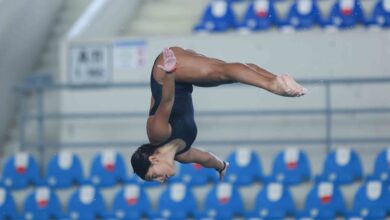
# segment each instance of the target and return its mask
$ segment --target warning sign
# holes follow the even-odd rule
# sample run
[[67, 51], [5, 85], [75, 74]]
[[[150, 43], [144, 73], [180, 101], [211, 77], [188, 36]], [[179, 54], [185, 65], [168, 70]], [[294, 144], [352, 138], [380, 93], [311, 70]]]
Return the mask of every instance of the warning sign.
[[111, 82], [111, 68], [110, 45], [74, 45], [70, 47], [69, 57], [68, 74], [68, 82], [71, 84], [78, 85], [89, 84], [87, 85], [96, 84], [105, 84]]

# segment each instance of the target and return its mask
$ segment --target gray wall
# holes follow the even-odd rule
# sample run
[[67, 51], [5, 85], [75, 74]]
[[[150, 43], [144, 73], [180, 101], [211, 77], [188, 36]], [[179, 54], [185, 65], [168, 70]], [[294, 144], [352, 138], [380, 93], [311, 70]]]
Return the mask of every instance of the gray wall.
[[16, 100], [15, 92], [13, 90], [13, 86], [20, 82], [23, 76], [32, 71], [37, 61], [49, 34], [57, 13], [63, 1], [59, 0], [4, 0], [0, 2], [0, 107], [0, 144], [3, 143], [7, 129], [15, 116]]
[[[234, 62], [248, 62], [255, 63], [275, 73], [289, 73], [298, 78], [308, 79], [362, 77], [387, 77], [390, 72], [390, 63], [386, 60], [390, 55], [390, 31], [372, 32], [359, 29], [333, 34], [325, 33], [319, 30], [285, 35], [275, 31], [250, 35], [231, 34], [227, 35], [167, 37], [153, 38], [140, 38], [146, 42], [145, 53], [146, 64], [137, 68], [122, 70], [113, 68], [112, 82], [148, 82], [150, 75], [150, 69], [157, 54], [166, 46], [176, 45], [196, 50], [206, 55]], [[62, 112], [80, 112], [84, 111], [99, 112], [124, 112], [136, 111], [145, 112], [145, 118], [131, 120], [98, 120], [66, 121], [62, 123], [62, 141], [103, 140], [132, 140], [142, 142], [146, 140], [145, 127], [146, 112], [149, 106], [150, 92], [148, 88], [131, 89], [85, 90], [64, 91], [61, 96]], [[198, 140], [231, 139], [259, 139], [302, 138], [307, 137], [320, 138], [325, 136], [325, 118], [321, 116], [300, 116], [284, 116], [232, 117], [227, 119], [222, 117], [197, 117], [199, 129]], [[253, 110], [280, 109], [325, 108], [325, 88], [317, 85], [307, 85], [310, 91], [308, 95], [297, 99], [279, 97], [259, 89], [247, 86], [221, 86], [217, 88], [195, 88], [193, 95], [196, 112], [208, 110]], [[332, 106], [337, 108], [390, 107], [386, 94], [390, 90], [388, 83], [378, 85], [363, 85], [335, 86], [332, 95]], [[368, 116], [348, 115], [337, 118], [333, 126], [335, 137], [386, 137], [389, 126], [389, 115]], [[136, 38], [123, 39], [93, 40], [88, 42], [112, 45], [118, 42], [136, 40]], [[66, 69], [63, 69], [61, 77], [62, 82], [67, 82]], [[89, 41], [79, 41], [72, 44], [84, 44]], [[358, 127], [362, 122], [366, 126], [362, 128]], [[99, 129], [103, 127], [113, 127], [113, 129]], [[295, 129], [298, 122], [301, 129]]]

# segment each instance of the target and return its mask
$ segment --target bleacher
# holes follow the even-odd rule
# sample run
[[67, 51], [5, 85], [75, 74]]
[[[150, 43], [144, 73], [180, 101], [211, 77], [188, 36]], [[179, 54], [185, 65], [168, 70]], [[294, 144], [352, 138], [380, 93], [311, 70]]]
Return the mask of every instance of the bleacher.
[[[86, 167], [81, 166], [79, 155], [66, 150], [54, 155], [46, 167], [38, 167], [38, 163], [33, 156], [25, 152], [20, 152], [7, 158], [3, 167], [0, 191], [0, 219], [80, 219], [84, 220], [93, 219], [214, 219], [333, 219], [337, 217], [341, 219], [383, 219], [390, 214], [389, 176], [390, 172], [390, 148], [383, 149], [372, 162], [374, 170], [363, 172], [360, 156], [355, 150], [343, 147], [337, 148], [326, 154], [321, 173], [314, 173], [311, 168], [311, 158], [302, 149], [291, 147], [281, 151], [272, 159], [271, 172], [266, 175], [262, 167], [262, 158], [268, 155], [260, 155], [248, 148], [236, 148], [225, 159], [231, 163], [224, 182], [220, 182], [214, 170], [204, 168], [197, 164], [179, 165], [178, 174], [163, 185], [142, 181], [128, 170], [124, 162], [123, 155], [113, 150], [105, 150], [95, 156], [91, 162], [88, 176], [84, 175]], [[300, 208], [290, 189], [305, 185], [310, 189], [305, 196], [304, 205]], [[249, 187], [254, 199], [248, 207], [246, 195], [242, 190]], [[357, 183], [357, 189], [352, 196], [345, 194], [345, 188]], [[21, 192], [24, 194], [22, 201], [16, 203], [13, 196]], [[158, 197], [150, 197], [151, 193], [159, 191]], [[44, 169], [44, 176], [38, 171]], [[348, 203], [352, 203], [352, 207], [348, 207]]]
[[[223, 0], [211, 0], [202, 13], [202, 16], [193, 28], [195, 33], [222, 33], [230, 31], [237, 31], [243, 33], [247, 33], [277, 29], [287, 32], [306, 30], [316, 28], [320, 28], [330, 32], [354, 28], [358, 26], [362, 26], [371, 29], [382, 29], [390, 27], [390, 3], [386, 0], [369, 1], [365, 0], [340, 0], [332, 1], [322, 0], [318, 1], [314, 0], [300, 0], [290, 1], [274, 0], [233, 1]], [[235, 4], [244, 4], [244, 12], [237, 10]], [[278, 4], [284, 4], [287, 9], [286, 11], [281, 10]], [[330, 9], [328, 12], [323, 4], [330, 4]]]

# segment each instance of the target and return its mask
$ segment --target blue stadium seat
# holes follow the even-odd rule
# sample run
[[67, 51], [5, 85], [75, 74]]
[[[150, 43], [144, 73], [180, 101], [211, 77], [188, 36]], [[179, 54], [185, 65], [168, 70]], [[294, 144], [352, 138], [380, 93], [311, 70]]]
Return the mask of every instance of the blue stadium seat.
[[329, 15], [324, 21], [325, 28], [340, 29], [340, 30], [354, 27], [355, 26], [360, 23], [363, 24], [365, 23], [365, 20], [360, 1], [358, 0], [338, 0], [333, 5]]
[[206, 168], [199, 164], [193, 163], [189, 163], [187, 164], [181, 164], [177, 166], [179, 170], [177, 175], [169, 179], [170, 184], [171, 183], [178, 182], [184, 182], [186, 185], [191, 186], [199, 186], [204, 185], [210, 182], [216, 182], [219, 178], [219, 177], [215, 169], [207, 168]]
[[375, 161], [374, 171], [373, 172], [373, 176], [382, 180], [384, 183], [389, 184], [390, 184], [390, 146], [389, 148], [382, 150], [378, 155]]
[[149, 199], [146, 193], [143, 188], [136, 184], [126, 184], [123, 188], [118, 191], [114, 199], [112, 209], [113, 215], [116, 219], [137, 220], [146, 217], [148, 213], [151, 208], [151, 204]]
[[31, 192], [26, 199], [24, 203], [24, 218], [27, 220], [41, 220], [58, 219], [62, 217], [61, 206], [57, 195], [46, 186], [40, 186], [35, 189], [35, 191]]
[[113, 150], [106, 150], [96, 156], [93, 161], [91, 167], [90, 178], [93, 184], [99, 187], [107, 187], [112, 186], [119, 182], [124, 182], [127, 178], [127, 173], [125, 164], [123, 159], [120, 154]]
[[75, 184], [81, 184], [83, 180], [83, 175], [82, 166], [79, 158], [74, 154], [66, 150], [58, 152], [60, 153], [54, 155], [50, 160], [47, 167], [46, 177], [48, 185], [55, 188], [64, 188], [69, 187]]
[[158, 202], [158, 210], [155, 212], [150, 212], [150, 217], [153, 219], [164, 219], [177, 220], [186, 219], [194, 215], [194, 211], [198, 209], [197, 208], [196, 200], [192, 192], [190, 187], [188, 187], [183, 183], [173, 183], [168, 186], [161, 194]]
[[382, 28], [390, 28], [390, 0], [377, 0], [377, 2], [370, 16], [367, 20], [367, 24], [370, 26], [372, 26]]
[[195, 213], [196, 219], [207, 219], [226, 220], [233, 219], [234, 216], [243, 216], [245, 211], [243, 201], [238, 189], [231, 184], [226, 182], [224, 182], [215, 185], [208, 193], [205, 200], [203, 204], [203, 209]]
[[20, 216], [19, 216], [15, 202], [12, 196], [9, 191], [4, 186], [0, 186], [0, 219], [8, 219], [12, 220], [19, 219]]
[[102, 218], [106, 217], [108, 214], [104, 203], [103, 198], [98, 189], [91, 184], [84, 184], [77, 189], [71, 196], [68, 202], [68, 218], [75, 220], [95, 220], [97, 217]]
[[346, 214], [346, 207], [344, 198], [341, 192], [338, 187], [331, 182], [320, 182], [315, 184], [308, 194], [306, 198], [305, 207], [304, 211], [300, 214], [300, 218], [305, 219], [303, 218], [322, 219], [334, 219], [338, 216], [342, 216]]
[[294, 30], [298, 30], [309, 29], [318, 24], [322, 24], [321, 12], [320, 11], [317, 5], [317, 1], [315, 0], [295, 0], [294, 4], [290, 8], [286, 19], [283, 23], [283, 27], [286, 28], [286, 27], [290, 28]]
[[331, 181], [337, 184], [349, 184], [355, 181], [362, 179], [363, 173], [362, 167], [360, 159], [358, 155], [354, 150], [347, 148], [338, 148], [330, 153], [329, 152], [325, 160], [322, 174], [317, 178], [324, 181]]
[[287, 185], [295, 185], [309, 180], [311, 175], [310, 165], [306, 153], [296, 148], [287, 148], [279, 153], [275, 158], [273, 164], [273, 168], [271, 178], [274, 181], [280, 182]]
[[37, 162], [35, 160], [31, 155], [26, 152], [19, 152], [13, 156], [8, 159], [5, 163], [3, 171], [3, 181], [4, 185], [10, 188], [15, 189], [19, 189], [24, 188], [32, 184], [41, 184], [42, 180], [39, 175], [39, 171]]
[[294, 216], [296, 211], [294, 202], [290, 192], [287, 187], [283, 186], [281, 183], [273, 182], [265, 186], [258, 194], [256, 198], [253, 210], [248, 212], [247, 215], [248, 218], [273, 219], [282, 219], [287, 216]]
[[255, 181], [260, 181], [262, 178], [262, 170], [261, 163], [260, 159], [255, 152], [248, 148], [239, 148], [232, 152], [227, 158], [230, 164], [225, 176], [225, 180], [239, 186], [251, 184]]
[[268, 30], [274, 26], [278, 26], [279, 22], [278, 15], [275, 9], [274, 4], [272, 0], [253, 0], [249, 5], [246, 10], [244, 17], [238, 28], [244, 31], [248, 30], [251, 31], [255, 31]]
[[390, 212], [390, 197], [388, 189], [384, 186], [380, 180], [368, 180], [359, 188], [355, 195], [354, 200], [353, 211], [352, 216], [358, 216], [363, 218], [372, 220], [379, 219], [385, 219], [386, 214]]
[[200, 21], [194, 28], [194, 32], [224, 32], [232, 28], [236, 28], [237, 24], [236, 17], [230, 2], [225, 0], [212, 0], [205, 10], [202, 17]]

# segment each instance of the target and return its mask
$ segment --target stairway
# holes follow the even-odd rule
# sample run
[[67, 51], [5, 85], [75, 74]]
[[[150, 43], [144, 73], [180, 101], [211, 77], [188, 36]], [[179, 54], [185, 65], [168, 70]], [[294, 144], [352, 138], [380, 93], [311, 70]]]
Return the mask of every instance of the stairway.
[[128, 23], [128, 27], [125, 27], [123, 35], [128, 36], [136, 35], [135, 36], [167, 35], [186, 34], [191, 34], [192, 28], [197, 22], [201, 16], [204, 9], [211, 0], [142, 0], [138, 11]]

